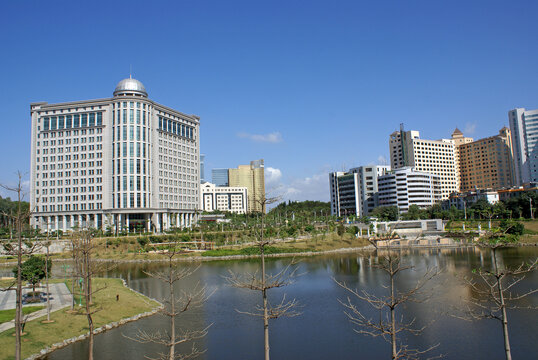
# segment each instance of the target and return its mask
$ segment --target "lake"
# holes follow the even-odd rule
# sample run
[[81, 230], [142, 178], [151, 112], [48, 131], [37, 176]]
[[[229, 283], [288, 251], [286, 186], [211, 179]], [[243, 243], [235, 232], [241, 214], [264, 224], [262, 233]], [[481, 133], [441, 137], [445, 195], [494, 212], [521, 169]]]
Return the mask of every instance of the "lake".
[[[301, 304], [301, 315], [293, 318], [283, 318], [270, 321], [271, 358], [278, 359], [390, 359], [390, 345], [379, 337], [375, 338], [355, 333], [338, 300], [344, 300], [349, 294], [335, 283], [334, 279], [376, 294], [387, 292], [382, 286], [389, 279], [385, 273], [369, 266], [369, 261], [377, 262], [376, 254], [355, 253], [342, 255], [327, 255], [301, 258], [298, 267], [299, 276], [294, 283], [284, 288], [269, 290], [269, 300], [275, 304], [285, 293], [288, 300], [294, 298]], [[402, 263], [416, 267], [401, 273], [396, 282], [397, 288], [404, 290], [414, 286], [428, 268], [438, 267], [442, 272], [428, 283], [424, 290], [432, 296], [427, 302], [407, 302], [399, 311], [406, 321], [415, 318], [417, 327], [428, 326], [421, 336], [405, 336], [403, 340], [412, 348], [424, 349], [439, 344], [428, 356], [442, 354], [449, 359], [504, 359], [501, 323], [495, 320], [465, 321], [452, 316], [461, 313], [465, 299], [472, 297], [472, 290], [461, 278], [471, 275], [472, 268], [491, 268], [490, 250], [475, 248], [406, 250], [402, 251]], [[254, 273], [260, 265], [257, 259], [236, 261], [220, 261], [204, 262], [194, 274], [177, 285], [176, 294], [194, 288], [197, 284], [204, 285], [214, 293], [201, 308], [188, 312], [176, 320], [178, 329], [201, 329], [211, 324], [208, 335], [197, 343], [197, 347], [208, 350], [198, 359], [263, 359], [263, 319], [238, 313], [237, 310], [248, 311], [261, 302], [261, 295], [253, 291], [231, 287], [223, 277], [231, 270], [236, 273]], [[95, 337], [95, 359], [144, 359], [166, 349], [152, 344], [140, 344], [125, 337], [133, 337], [139, 328], [148, 331], [167, 331], [169, 319], [156, 315], [112, 330]], [[513, 359], [536, 359], [537, 348], [538, 318], [536, 310], [518, 309], [508, 311]], [[143, 270], [157, 270], [162, 264], [124, 264], [104, 275], [124, 278], [132, 288], [156, 299], [165, 298], [168, 290], [164, 284], [146, 275]], [[538, 247], [521, 247], [501, 250], [499, 258], [500, 265], [511, 266], [536, 258], [538, 254]], [[87, 342], [79, 342], [50, 354], [47, 360], [85, 359]], [[538, 271], [528, 275], [515, 290], [524, 291], [538, 286]], [[290, 264], [288, 258], [274, 258], [267, 261], [268, 271], [273, 273]], [[368, 304], [356, 300], [356, 305], [367, 315], [375, 317], [377, 313]], [[538, 295], [533, 294], [518, 305], [538, 307]], [[194, 266], [186, 262], [176, 266]]]

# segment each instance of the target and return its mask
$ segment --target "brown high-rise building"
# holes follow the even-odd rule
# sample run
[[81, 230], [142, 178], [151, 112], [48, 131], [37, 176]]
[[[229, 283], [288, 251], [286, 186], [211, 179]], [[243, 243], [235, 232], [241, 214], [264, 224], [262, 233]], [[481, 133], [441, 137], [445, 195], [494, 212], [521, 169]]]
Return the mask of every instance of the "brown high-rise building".
[[247, 212], [261, 212], [265, 213], [265, 193], [264, 170], [264, 162], [262, 158], [261, 160], [251, 161], [249, 165], [239, 165], [237, 169], [228, 169], [228, 179], [230, 187], [246, 187], [248, 192], [248, 201]]
[[497, 189], [513, 186], [512, 149], [511, 136], [510, 129], [503, 127], [497, 135], [474, 141], [470, 138], [465, 138], [461, 132], [457, 129], [453, 132], [452, 137], [456, 145], [457, 151], [457, 166], [459, 174], [459, 184], [460, 192], [464, 192], [472, 190], [476, 188], [481, 189]]

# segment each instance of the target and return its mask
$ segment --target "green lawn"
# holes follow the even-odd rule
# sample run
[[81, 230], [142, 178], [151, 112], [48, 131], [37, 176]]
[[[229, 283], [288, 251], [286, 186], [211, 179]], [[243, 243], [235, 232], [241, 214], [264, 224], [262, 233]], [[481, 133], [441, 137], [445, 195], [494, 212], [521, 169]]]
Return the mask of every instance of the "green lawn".
[[[14, 320], [15, 316], [15, 309], [11, 309], [7, 310], [0, 310], [0, 324]], [[43, 306], [25, 306], [27, 307], [23, 307], [23, 314], [25, 314], [26, 315], [42, 309], [45, 307]]]
[[[95, 279], [92, 285], [94, 289], [106, 286], [104, 290], [97, 292], [94, 296], [95, 306], [103, 309], [93, 315], [95, 328], [154, 309], [159, 304], [124, 287], [120, 279]], [[56, 322], [48, 324], [41, 324], [42, 318], [31, 321], [26, 324], [25, 331], [27, 335], [23, 336], [22, 353], [24, 358], [38, 352], [45, 347], [69, 338], [88, 332], [87, 318], [83, 315], [70, 313], [70, 308], [53, 312], [50, 318]], [[0, 333], [0, 359], [14, 359], [14, 329]], [[119, 295], [119, 301], [116, 301], [116, 295]]]

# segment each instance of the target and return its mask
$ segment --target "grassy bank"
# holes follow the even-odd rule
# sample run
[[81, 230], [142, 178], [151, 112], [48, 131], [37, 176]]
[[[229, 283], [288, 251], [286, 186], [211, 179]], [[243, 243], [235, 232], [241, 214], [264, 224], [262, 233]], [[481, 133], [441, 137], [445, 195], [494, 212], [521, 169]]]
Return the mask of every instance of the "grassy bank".
[[[15, 309], [11, 309], [7, 310], [0, 310], [0, 324], [14, 320], [15, 316]], [[26, 306], [24, 307], [23, 308], [23, 314], [26, 315], [30, 314], [36, 311], [38, 311], [44, 308], [44, 306]]]
[[[94, 298], [95, 307], [103, 309], [93, 315], [95, 328], [154, 309], [159, 304], [126, 288], [120, 279], [95, 279], [92, 285], [94, 289], [106, 286], [104, 290], [95, 293]], [[45, 324], [41, 323], [42, 318], [31, 321], [26, 324], [25, 330], [28, 334], [23, 337], [22, 349], [24, 358], [38, 352], [43, 348], [72, 337], [87, 333], [89, 329], [85, 315], [73, 314], [67, 308], [52, 313], [51, 318], [55, 323]], [[14, 328], [0, 334], [0, 359], [14, 359]], [[118, 294], [120, 301], [115, 301]]]
[[[332, 233], [323, 235], [323, 234], [313, 236], [308, 238], [276, 242], [271, 246], [275, 248], [272, 253], [289, 253], [312, 252], [320, 252], [345, 248], [353, 248], [366, 246], [370, 244], [366, 238], [357, 238], [347, 233], [342, 236]], [[245, 250], [251, 247], [253, 246], [251, 245], [247, 248], [242, 245], [231, 245], [222, 247], [220, 250], [234, 250], [255, 251], [253, 250]], [[231, 253], [228, 255], [253, 255], [256, 253]], [[226, 255], [212, 255], [215, 256], [228, 256]]]

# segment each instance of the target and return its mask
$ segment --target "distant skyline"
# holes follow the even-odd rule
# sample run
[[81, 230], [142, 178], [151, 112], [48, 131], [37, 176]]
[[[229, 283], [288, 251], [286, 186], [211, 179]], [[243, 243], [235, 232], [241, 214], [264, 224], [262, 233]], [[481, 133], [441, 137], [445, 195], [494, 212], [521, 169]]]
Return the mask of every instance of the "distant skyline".
[[535, 45], [538, 34], [535, 17], [538, 12], [537, 1], [270, 1], [199, 1], [115, 1], [102, 2], [42, 1], [4, 2], [0, 15], [0, 35], [2, 39], [0, 117], [0, 183], [14, 184], [17, 170], [28, 174], [30, 165], [30, 103], [40, 101], [52, 103], [110, 97], [117, 83], [131, 74], [145, 85], [150, 98], [164, 105], [201, 118], [201, 153], [205, 154], [205, 172], [208, 179], [213, 168], [231, 168], [261, 158], [265, 160], [267, 189], [292, 200], [329, 200], [328, 172], [363, 165], [389, 163], [388, 138], [404, 122], [406, 130], [417, 130], [427, 139], [449, 138], [456, 127], [475, 139], [495, 135], [504, 126], [508, 126], [508, 110], [518, 107], [538, 109], [538, 50]]

